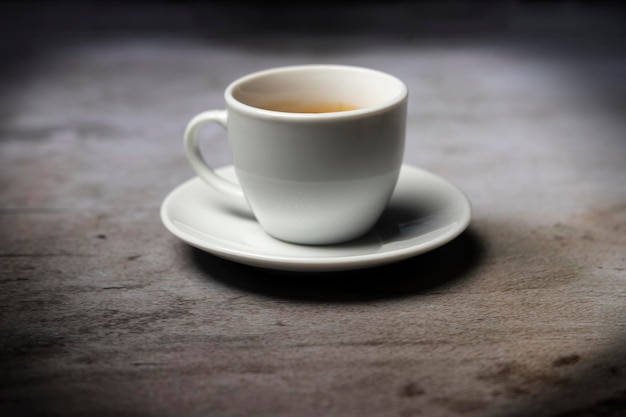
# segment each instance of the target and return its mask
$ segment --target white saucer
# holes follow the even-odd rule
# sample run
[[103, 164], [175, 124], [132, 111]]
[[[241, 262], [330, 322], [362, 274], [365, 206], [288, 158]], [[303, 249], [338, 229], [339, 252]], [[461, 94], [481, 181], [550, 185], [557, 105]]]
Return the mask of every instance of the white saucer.
[[[306, 246], [287, 243], [273, 238], [262, 229], [247, 208], [234, 206], [224, 197], [214, 191], [198, 177], [191, 179], [174, 189], [163, 202], [161, 209], [161, 220], [169, 231], [192, 246], [229, 260], [262, 268], [298, 271], [324, 271], [366, 268], [402, 260], [434, 249], [454, 239], [468, 226], [470, 218], [470, 205], [465, 195], [450, 183], [431, 173], [408, 165], [404, 165], [396, 188], [387, 209], [377, 224], [367, 235], [351, 242], [329, 246]], [[234, 168], [230, 166], [216, 170], [222, 175], [236, 181]]]

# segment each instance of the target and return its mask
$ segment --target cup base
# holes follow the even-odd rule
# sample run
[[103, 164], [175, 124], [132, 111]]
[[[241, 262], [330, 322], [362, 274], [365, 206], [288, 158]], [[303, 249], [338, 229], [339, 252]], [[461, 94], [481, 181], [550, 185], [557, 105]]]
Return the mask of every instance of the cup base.
[[365, 235], [373, 228], [376, 223], [375, 221], [370, 227], [353, 235], [346, 235], [331, 237], [325, 236], [321, 238], [314, 236], [295, 236], [290, 235], [283, 237], [273, 234], [264, 229], [270, 236], [278, 240], [291, 244], [305, 246], [330, 246], [348, 243]]
[[365, 178], [340, 181], [288, 181], [269, 178], [257, 175], [238, 169], [237, 174], [253, 213], [264, 230], [273, 237], [286, 242], [304, 245], [332, 245], [353, 240], [367, 233], [374, 225], [384, 210], [394, 189], [400, 171]]

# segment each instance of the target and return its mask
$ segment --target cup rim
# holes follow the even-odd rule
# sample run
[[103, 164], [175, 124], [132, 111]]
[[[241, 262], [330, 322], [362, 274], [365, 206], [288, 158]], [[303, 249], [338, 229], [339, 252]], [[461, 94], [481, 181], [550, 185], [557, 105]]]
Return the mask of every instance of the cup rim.
[[[262, 118], [273, 119], [308, 120], [308, 121], [317, 120], [345, 119], [356, 118], [381, 112], [401, 104], [408, 96], [408, 89], [405, 83], [398, 78], [385, 72], [375, 69], [357, 66], [330, 64], [311, 64], [309, 65], [296, 65], [277, 67], [259, 71], [241, 77], [230, 84], [225, 91], [224, 95], [228, 107], [236, 110], [242, 113]], [[246, 104], [234, 97], [233, 92], [237, 87], [256, 78], [262, 77], [271, 74], [276, 74], [288, 72], [311, 70], [346, 70], [369, 73], [385, 77], [398, 84], [399, 93], [391, 99], [372, 106], [347, 111], [319, 113], [305, 113], [285, 112], [265, 109]]]

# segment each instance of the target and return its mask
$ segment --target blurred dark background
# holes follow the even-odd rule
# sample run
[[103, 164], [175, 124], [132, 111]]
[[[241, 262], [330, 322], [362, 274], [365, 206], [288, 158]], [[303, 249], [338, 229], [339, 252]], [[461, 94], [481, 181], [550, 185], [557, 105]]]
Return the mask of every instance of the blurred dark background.
[[0, 6], [0, 21], [3, 35], [2, 44], [4, 48], [19, 48], [18, 42], [51, 40], [59, 37], [90, 36], [117, 33], [155, 33], [168, 34], [201, 33], [210, 38], [224, 40], [254, 40], [259, 37], [276, 36], [360, 36], [400, 40], [408, 40], [418, 37], [495, 37], [538, 36], [547, 37], [609, 34], [623, 36], [626, 9], [621, 1], [533, 1], [529, 0], [427, 1], [392, 0], [386, 1], [253, 1], [190, 1], [92, 1], [33, 2], [29, 1], [3, 2]]

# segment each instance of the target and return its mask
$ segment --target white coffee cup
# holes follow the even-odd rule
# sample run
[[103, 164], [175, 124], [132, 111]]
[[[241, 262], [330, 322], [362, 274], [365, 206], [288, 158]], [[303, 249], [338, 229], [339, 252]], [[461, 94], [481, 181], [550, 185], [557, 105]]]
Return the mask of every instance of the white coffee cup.
[[[340, 243], [359, 237], [372, 228], [384, 210], [395, 187], [403, 159], [406, 124], [407, 88], [400, 80], [383, 72], [359, 67], [332, 65], [304, 65], [277, 68], [254, 73], [234, 81], [225, 91], [226, 110], [207, 111], [197, 115], [188, 124], [184, 137], [186, 153], [192, 167], [203, 180], [217, 191], [235, 200], [245, 200], [263, 229], [276, 238], [293, 243], [315, 245]], [[226, 128], [230, 142], [235, 170], [240, 186], [215, 173], [202, 156], [199, 146], [199, 129], [208, 122], [215, 122]]]

